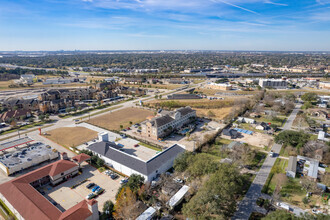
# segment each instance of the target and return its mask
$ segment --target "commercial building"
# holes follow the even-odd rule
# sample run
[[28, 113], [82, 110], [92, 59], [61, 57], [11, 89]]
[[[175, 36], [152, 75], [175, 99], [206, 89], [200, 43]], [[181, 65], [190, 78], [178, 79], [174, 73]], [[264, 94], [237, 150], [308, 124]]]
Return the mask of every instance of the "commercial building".
[[205, 87], [209, 89], [225, 90], [226, 91], [228, 90], [232, 90], [232, 86], [230, 84], [220, 83], [210, 83], [205, 86]]
[[260, 87], [265, 88], [284, 89], [288, 88], [287, 87], [287, 81], [283, 79], [260, 79], [259, 82]]
[[52, 203], [38, 191], [38, 187], [44, 186], [49, 184], [54, 185], [74, 176], [78, 173], [78, 165], [72, 162], [65, 160], [60, 160], [58, 161], [43, 167], [5, 183], [0, 186], [0, 198], [5, 204], [19, 220], [30, 220], [34, 219], [51, 220], [67, 220], [72, 219], [91, 220], [95, 220], [99, 219], [97, 201], [95, 200], [84, 200], [67, 210], [62, 211]]
[[189, 107], [178, 108], [177, 110], [161, 116], [156, 117], [142, 123], [141, 124], [142, 132], [141, 130], [141, 135], [145, 137], [151, 138], [155, 140], [159, 140], [157, 139], [160, 138], [164, 137], [169, 134], [175, 130], [179, 130], [181, 128], [185, 125], [191, 123], [196, 117], [196, 111], [192, 109]]
[[189, 94], [175, 94], [169, 95], [168, 94], [167, 99], [202, 99], [202, 97], [198, 95], [194, 94], [191, 94], [187, 93]]
[[6, 154], [0, 157], [0, 168], [6, 175], [10, 175], [41, 163], [45, 161], [51, 160], [55, 159], [59, 157], [59, 152], [58, 154], [57, 150], [53, 149], [49, 146], [43, 144], [39, 142], [36, 143], [28, 146], [28, 147], [9, 153]]
[[[172, 167], [174, 162], [175, 158], [185, 151], [185, 149], [183, 146], [176, 144], [170, 147], [165, 150], [154, 155], [150, 158], [146, 160], [139, 157], [134, 153], [133, 149], [126, 149], [124, 146], [116, 144], [115, 142], [105, 141], [100, 141], [91, 145], [86, 148], [91, 151], [105, 161], [105, 164], [126, 175], [129, 176], [133, 174], [137, 174], [143, 176], [145, 179], [145, 181], [151, 181], [155, 179], [160, 174], [165, 172]], [[143, 148], [143, 146], [139, 146], [139, 148]]]

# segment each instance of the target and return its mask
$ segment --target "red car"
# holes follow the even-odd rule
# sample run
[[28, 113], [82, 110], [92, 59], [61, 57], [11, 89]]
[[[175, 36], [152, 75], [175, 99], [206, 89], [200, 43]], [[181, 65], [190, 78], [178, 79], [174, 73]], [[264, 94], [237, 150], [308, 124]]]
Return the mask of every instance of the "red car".
[[138, 147], [140, 145], [136, 144], [135, 143], [134, 147]]

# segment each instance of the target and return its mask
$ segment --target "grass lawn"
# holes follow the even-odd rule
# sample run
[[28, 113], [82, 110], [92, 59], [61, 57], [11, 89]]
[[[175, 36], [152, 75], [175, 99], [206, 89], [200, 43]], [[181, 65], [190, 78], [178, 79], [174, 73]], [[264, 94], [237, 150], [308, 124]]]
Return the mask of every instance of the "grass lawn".
[[267, 154], [263, 152], [257, 151], [253, 159], [250, 164], [251, 167], [252, 165], [252, 169], [258, 171], [261, 167], [263, 163], [267, 156]]
[[162, 149], [155, 146], [150, 145], [142, 142], [139, 142], [139, 145], [149, 148], [156, 151], [162, 151]]
[[282, 115], [279, 115], [276, 117], [282, 120], [274, 120], [270, 119], [263, 115], [264, 116], [262, 116], [259, 118], [254, 119], [258, 122], [262, 122], [274, 124], [280, 127], [280, 125], [281, 127], [284, 120], [285, 118], [286, 120], [286, 116]]
[[267, 194], [272, 195], [274, 191], [276, 186], [275, 182], [274, 175], [278, 173], [285, 173], [285, 168], [286, 168], [288, 164], [288, 160], [277, 158], [273, 167], [272, 168], [270, 173], [262, 190], [262, 192]]
[[120, 125], [122, 125], [124, 129], [130, 126], [130, 122], [132, 122], [132, 124], [139, 123], [145, 120], [146, 120], [147, 117], [154, 116], [154, 112], [153, 111], [137, 108], [126, 108], [121, 110], [116, 111], [97, 117], [91, 119], [87, 121], [89, 123], [108, 130], [117, 130], [117, 131], [121, 130]]
[[306, 191], [302, 189], [300, 182], [299, 184], [300, 179], [298, 178], [294, 178], [296, 179], [289, 178], [289, 179], [286, 185], [283, 186], [280, 193], [281, 195], [282, 200], [290, 203], [291, 204], [301, 207], [301, 206], [305, 206], [302, 201], [303, 198], [305, 197], [307, 192]]
[[65, 147], [75, 147], [92, 140], [96, 138], [97, 138], [98, 133], [95, 131], [88, 129], [84, 127], [61, 127], [63, 128], [58, 128], [47, 132], [47, 134], [43, 136]]

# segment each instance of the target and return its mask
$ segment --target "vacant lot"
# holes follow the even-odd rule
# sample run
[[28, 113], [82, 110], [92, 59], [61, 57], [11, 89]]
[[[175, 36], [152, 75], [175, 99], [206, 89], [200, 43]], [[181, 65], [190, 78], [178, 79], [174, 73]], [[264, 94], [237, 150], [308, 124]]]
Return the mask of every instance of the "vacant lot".
[[223, 119], [232, 111], [232, 106], [234, 106], [236, 102], [232, 99], [224, 100], [219, 100], [197, 99], [193, 99], [191, 100], [154, 100], [146, 103], [144, 104], [151, 107], [160, 108], [177, 108], [182, 107], [189, 106], [195, 110], [196, 110], [197, 114], [197, 116], [201, 117], [205, 117], [222, 120]]
[[46, 137], [59, 144], [63, 146], [68, 147], [77, 146], [82, 144], [85, 142], [90, 141], [96, 138], [97, 138], [97, 132], [86, 128], [84, 127], [61, 127], [63, 128], [58, 128], [47, 132], [47, 133]]
[[120, 125], [121, 125], [125, 128], [130, 126], [130, 122], [132, 122], [132, 124], [139, 123], [143, 121], [148, 117], [154, 115], [154, 112], [148, 110], [136, 108], [127, 108], [120, 110], [103, 115], [92, 119], [86, 122], [104, 128], [108, 130], [120, 130]]
[[[246, 143], [253, 146], [264, 148], [265, 146], [269, 146], [272, 143], [273, 137], [269, 135], [256, 132], [252, 132], [254, 133], [251, 135], [243, 133], [241, 133], [242, 137], [234, 139], [234, 141], [237, 141]], [[229, 137], [222, 134], [221, 137], [221, 138], [228, 139]]]

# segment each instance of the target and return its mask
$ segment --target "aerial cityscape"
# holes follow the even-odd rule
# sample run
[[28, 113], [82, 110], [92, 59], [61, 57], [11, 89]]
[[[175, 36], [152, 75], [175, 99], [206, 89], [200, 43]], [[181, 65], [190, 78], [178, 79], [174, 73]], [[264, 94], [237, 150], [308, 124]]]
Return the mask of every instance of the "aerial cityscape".
[[188, 220], [221, 219], [244, 220], [330, 220], [330, 0], [275, 1], [265, 0], [76, 0], [69, 1], [55, 0], [2, 0], [0, 8], [0, 181], [0, 220]]

